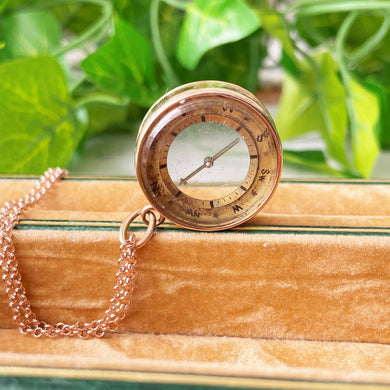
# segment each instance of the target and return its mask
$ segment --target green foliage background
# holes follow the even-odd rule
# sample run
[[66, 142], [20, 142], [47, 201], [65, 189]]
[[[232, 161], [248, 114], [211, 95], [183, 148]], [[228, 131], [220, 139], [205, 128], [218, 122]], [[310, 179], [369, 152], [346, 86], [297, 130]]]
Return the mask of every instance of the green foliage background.
[[[1, 0], [0, 5], [0, 173], [40, 173], [50, 166], [67, 166], [75, 154], [80, 152], [86, 139], [104, 131], [136, 131], [139, 122], [149, 106], [167, 90], [183, 83], [205, 79], [226, 80], [240, 85], [254, 92], [260, 89], [258, 72], [263, 66], [271, 38], [280, 41], [284, 52], [278, 65], [284, 69], [284, 75], [277, 124], [282, 142], [313, 132], [320, 134], [325, 146], [316, 150], [284, 150], [284, 161], [322, 172], [349, 177], [369, 177], [381, 150], [390, 148], [389, 109], [390, 77], [390, 0], [301, 0], [286, 4], [282, 1], [250, 0], [54, 0], [49, 2], [16, 0]], [[69, 53], [81, 57], [82, 61], [69, 61]]]

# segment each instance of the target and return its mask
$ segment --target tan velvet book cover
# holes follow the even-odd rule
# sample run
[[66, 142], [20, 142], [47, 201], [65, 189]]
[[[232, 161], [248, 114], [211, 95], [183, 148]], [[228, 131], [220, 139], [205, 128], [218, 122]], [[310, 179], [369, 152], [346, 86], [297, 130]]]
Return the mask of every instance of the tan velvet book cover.
[[[106, 369], [131, 371], [164, 372], [275, 379], [352, 381], [358, 383], [390, 383], [390, 262], [390, 182], [343, 181], [293, 181], [282, 181], [270, 204], [259, 214], [243, 226], [225, 232], [203, 233], [185, 230], [167, 222], [160, 226], [150, 242], [137, 253], [136, 279], [131, 306], [117, 334], [98, 340], [54, 339], [35, 339], [19, 335], [12, 321], [3, 285], [0, 285], [0, 366]], [[98, 318], [107, 307], [115, 280], [116, 262], [119, 255], [119, 225], [128, 213], [147, 204], [134, 178], [68, 178], [36, 208], [27, 213], [14, 233], [17, 255], [28, 295], [38, 316], [50, 322], [71, 322]], [[34, 179], [2, 177], [0, 181], [0, 202], [19, 198], [33, 186]], [[142, 227], [141, 223], [134, 223], [136, 234]]]

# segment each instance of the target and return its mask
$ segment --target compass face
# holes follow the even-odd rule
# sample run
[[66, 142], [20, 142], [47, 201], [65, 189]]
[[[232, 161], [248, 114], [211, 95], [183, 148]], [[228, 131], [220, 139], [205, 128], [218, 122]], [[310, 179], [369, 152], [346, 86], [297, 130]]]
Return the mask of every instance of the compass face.
[[196, 230], [212, 231], [230, 228], [247, 220], [261, 209], [273, 193], [279, 181], [282, 165], [282, 154], [279, 139], [270, 116], [266, 110], [253, 95], [241, 88], [228, 83], [214, 82], [199, 82], [186, 85], [172, 91], [158, 101], [147, 114], [141, 125], [136, 152], [136, 163], [138, 180], [152, 206], [168, 219], [182, 226]]
[[213, 200], [230, 195], [232, 187], [238, 187], [244, 182], [250, 167], [250, 161], [248, 147], [244, 139], [232, 128], [225, 123], [215, 122], [197, 122], [195, 117], [192, 123], [174, 138], [168, 152], [167, 161], [169, 176], [178, 189], [190, 197], [208, 200]]

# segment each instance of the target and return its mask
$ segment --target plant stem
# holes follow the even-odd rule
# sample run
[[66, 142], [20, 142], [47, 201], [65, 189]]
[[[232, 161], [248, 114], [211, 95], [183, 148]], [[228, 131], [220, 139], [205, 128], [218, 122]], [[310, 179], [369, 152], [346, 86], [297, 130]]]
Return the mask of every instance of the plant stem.
[[112, 5], [110, 1], [106, 0], [55, 0], [44, 3], [38, 3], [31, 6], [21, 7], [21, 9], [25, 9], [44, 10], [60, 6], [72, 4], [79, 4], [80, 2], [98, 5], [102, 7], [102, 15], [97, 21], [84, 31], [68, 44], [61, 47], [52, 54], [55, 56], [59, 56], [82, 45], [85, 41], [93, 39], [94, 43], [98, 40], [101, 34], [98, 34], [100, 30], [107, 25], [110, 25], [112, 17]]
[[169, 87], [175, 86], [179, 84], [179, 81], [176, 75], [169, 62], [165, 52], [162, 44], [160, 35], [158, 18], [159, 6], [159, 0], [152, 0], [150, 8], [150, 18], [151, 34], [153, 46], [157, 57], [164, 71]]
[[317, 45], [323, 45], [329, 52], [333, 52], [334, 48], [328, 39], [327, 39], [318, 31], [314, 28], [310, 20], [307, 20], [303, 27], [308, 35], [315, 41]]
[[386, 13], [385, 19], [380, 27], [377, 32], [366, 40], [360, 47], [360, 48], [355, 51], [351, 57], [351, 61], [357, 63], [361, 61], [365, 57], [368, 55], [377, 47], [388, 32], [390, 27], [390, 17], [389, 13]]
[[[390, 10], [390, 4], [382, 1], [349, 0], [340, 1], [334, 0], [329, 0], [325, 1], [321, 0], [303, 0], [291, 4], [288, 11], [295, 11], [298, 17], [301, 16], [313, 16], [325, 13], [353, 11], [385, 11], [385, 17], [381, 26], [375, 34], [366, 40], [366, 42], [351, 56], [351, 61], [356, 63], [360, 61], [374, 50], [377, 45], [381, 42], [388, 32], [390, 28], [390, 15], [388, 10]], [[331, 48], [325, 39], [322, 39], [321, 35], [310, 25], [306, 26], [308, 31], [318, 44], [324, 44], [329, 50]]]
[[[346, 37], [349, 31], [356, 19], [359, 13], [356, 11], [349, 14], [345, 19], [342, 24], [336, 37], [336, 57], [340, 68], [340, 72], [343, 77], [348, 73], [347, 66], [345, 62], [344, 51], [344, 45]], [[345, 85], [347, 91], [348, 93], [348, 84]]]
[[293, 12], [299, 16], [311, 16], [329, 13], [345, 12], [352, 11], [373, 11], [377, 10], [382, 11], [390, 8], [390, 4], [383, 1], [373, 0], [369, 1], [363, 0], [346, 0], [342, 1], [332, 0], [323, 1], [319, 0], [315, 1], [311, 0], [308, 0], [292, 3], [288, 9], [288, 12]]
[[352, 26], [360, 12], [356, 11], [349, 14], [344, 20], [337, 34], [336, 39], [336, 56], [340, 70], [341, 78], [345, 89], [346, 95], [346, 105], [349, 118], [350, 126], [350, 136], [353, 144], [356, 137], [356, 118], [353, 106], [352, 99], [352, 94], [348, 78], [349, 78], [349, 72], [345, 61], [344, 50], [344, 46], [347, 35]]
[[97, 103], [104, 104], [112, 106], [125, 106], [129, 104], [129, 99], [125, 98], [121, 98], [111, 95], [105, 93], [101, 93], [95, 92], [82, 97], [75, 101], [74, 105], [77, 109], [85, 107], [88, 105]]

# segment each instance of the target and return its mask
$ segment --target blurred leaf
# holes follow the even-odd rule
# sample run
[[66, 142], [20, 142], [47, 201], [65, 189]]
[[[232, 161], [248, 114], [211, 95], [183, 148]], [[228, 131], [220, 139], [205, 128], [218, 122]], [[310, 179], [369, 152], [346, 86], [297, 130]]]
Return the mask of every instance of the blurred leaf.
[[[336, 13], [337, 12], [308, 17], [304, 16], [298, 18], [296, 25], [299, 35], [304, 41], [313, 46], [318, 46], [326, 44], [332, 47], [334, 40], [341, 25], [348, 13], [344, 12]], [[345, 42], [345, 46], [349, 54], [353, 55], [355, 51], [359, 51], [362, 45], [368, 40], [373, 37], [380, 27], [384, 19], [390, 17], [383, 9], [376, 12], [363, 12], [358, 15], [355, 22], [351, 27]], [[371, 76], [375, 74], [388, 83], [390, 82], [390, 53], [388, 49], [390, 42], [390, 30], [379, 45], [357, 64], [355, 66], [361, 74]], [[353, 9], [353, 3], [351, 3], [351, 12]], [[385, 9], [387, 0], [383, 2], [384, 4]], [[367, 5], [369, 9], [369, 3]]]
[[0, 172], [15, 173], [40, 173], [51, 166], [61, 166], [66, 167], [84, 132], [72, 108], [72, 102], [67, 89], [66, 80], [60, 65], [50, 56], [41, 56], [10, 61], [0, 65], [0, 126]]
[[331, 167], [328, 163], [325, 154], [320, 150], [304, 150], [300, 151], [292, 150], [287, 150], [283, 149], [283, 158], [285, 163], [299, 166], [313, 171], [331, 175], [347, 177], [357, 177], [347, 171], [343, 171], [337, 170]]
[[379, 83], [375, 80], [367, 80], [364, 85], [376, 95], [379, 100], [380, 106], [380, 124], [377, 128], [376, 138], [380, 141], [380, 145], [383, 147], [390, 147], [390, 129], [389, 125], [390, 121], [390, 105], [389, 92], [383, 85]]
[[[388, 28], [389, 16], [388, 12], [380, 11], [377, 13], [363, 13], [358, 15], [355, 22], [351, 27], [345, 42], [347, 54], [352, 56], [352, 59], [368, 41], [370, 49], [363, 58], [360, 59], [357, 64], [359, 71], [369, 76], [374, 73], [381, 72], [389, 74], [390, 54], [388, 48], [390, 44], [390, 31]], [[381, 40], [374, 46], [371, 41], [374, 36], [383, 27], [382, 22], [386, 22], [387, 26], [387, 34], [386, 32]]]
[[126, 121], [127, 115], [127, 107], [113, 106], [102, 104], [94, 104], [87, 107], [89, 122], [86, 132], [86, 137], [88, 138], [106, 130], [110, 127], [121, 123]]
[[190, 70], [194, 70], [202, 56], [210, 49], [229, 42], [237, 41], [249, 35], [259, 28], [260, 24], [256, 16], [250, 8], [242, 0], [195, 0], [188, 5], [183, 25], [181, 30], [176, 54], [179, 61], [184, 67]]
[[319, 131], [326, 143], [328, 158], [339, 163], [342, 169], [348, 166], [348, 162], [345, 149], [347, 126], [347, 112], [345, 92], [337, 74], [338, 69], [332, 57], [327, 53], [322, 53], [314, 58], [314, 66], [310, 66], [308, 62], [301, 62], [300, 67], [302, 75], [297, 79], [286, 73], [284, 76], [282, 94], [276, 123], [282, 140], [286, 140], [311, 131]]
[[299, 61], [290, 57], [282, 48], [282, 56], [280, 62], [281, 67], [291, 75], [295, 78], [298, 79], [301, 75], [301, 70], [299, 67]]
[[295, 62], [296, 61], [295, 50], [295, 46], [292, 39], [291, 39], [289, 30], [287, 27], [284, 15], [273, 9], [264, 9], [256, 11], [259, 17], [261, 22], [261, 27], [267, 31], [270, 35], [276, 38], [281, 42], [283, 49], [288, 56]]
[[29, 0], [0, 0], [0, 11], [3, 12], [3, 11], [7, 12], [8, 10], [18, 6], [21, 4], [25, 3]]
[[254, 92], [258, 87], [258, 71], [264, 58], [267, 54], [267, 50], [264, 44], [264, 31], [258, 30], [247, 37], [237, 42], [228, 43], [209, 50], [203, 56], [194, 71], [189, 71], [181, 66], [174, 57], [176, 45], [184, 13], [180, 10], [160, 2], [159, 12], [160, 30], [160, 34], [166, 56], [168, 57], [178, 79], [183, 83], [200, 80], [210, 79], [225, 80], [242, 86]]
[[285, 19], [284, 15], [273, 9], [258, 9], [257, 13], [261, 22], [261, 27], [273, 37], [279, 40], [282, 46], [282, 56], [281, 63], [284, 69], [288, 70], [293, 76], [298, 77], [300, 72], [299, 67], [299, 62], [295, 54], [295, 46], [294, 42], [290, 36], [290, 32]]
[[145, 36], [150, 36], [150, 21], [149, 17], [150, 9], [150, 1], [140, 0], [112, 0], [113, 5], [115, 10], [121, 19], [126, 21]]
[[100, 17], [102, 10], [102, 3], [98, 0], [95, 2], [82, 1], [66, 2], [67, 1], [52, 2], [52, 7], [47, 0], [8, 0], [7, 8], [13, 13], [17, 13], [24, 9], [26, 10], [22, 12], [33, 11], [35, 7], [37, 11], [44, 9], [53, 16], [62, 27], [77, 34], [80, 33], [89, 27]]
[[322, 75], [319, 77], [317, 90], [319, 103], [325, 126], [321, 129], [323, 137], [327, 146], [327, 151], [332, 158], [345, 167], [349, 164], [346, 154], [345, 146], [347, 133], [347, 119], [348, 115], [346, 103], [346, 95], [345, 90], [338, 76], [338, 67], [335, 61], [330, 54], [325, 52], [316, 57]]
[[1, 34], [6, 45], [4, 50], [0, 51], [0, 59], [7, 60], [20, 58], [42, 54], [47, 54], [51, 53], [60, 47], [60, 40], [61, 38], [60, 29], [54, 16], [47, 12], [43, 11], [27, 11], [25, 12], [15, 13], [3, 18], [1, 25]]
[[318, 101], [315, 96], [314, 90], [310, 87], [314, 85], [314, 72], [306, 66], [303, 75], [301, 79], [297, 79], [285, 72], [283, 77], [282, 92], [278, 107], [278, 113], [276, 119], [276, 123], [281, 140], [289, 140], [302, 134], [314, 131], [319, 131], [324, 125]]
[[377, 127], [380, 123], [380, 102], [377, 95], [362, 85], [347, 72], [344, 76], [348, 93], [347, 92], [348, 107], [350, 122], [351, 140], [355, 166], [358, 171], [363, 177], [368, 178], [373, 168], [379, 152], [379, 143], [377, 137]]
[[131, 26], [122, 20], [118, 20], [115, 31], [115, 35], [111, 38], [102, 46], [82, 61], [81, 66], [93, 81], [106, 89], [128, 97], [133, 101], [140, 105], [147, 106], [151, 105], [161, 93], [156, 82], [151, 46], [148, 40], [141, 34]]
[[228, 81], [241, 86], [254, 92], [258, 87], [258, 70], [263, 60], [267, 54], [266, 49], [262, 43], [262, 31], [258, 31], [250, 36], [238, 42], [235, 42], [220, 46], [210, 50], [203, 56], [195, 70], [190, 72], [180, 67], [177, 72], [183, 82], [188, 82], [208, 79]]
[[[0, 30], [5, 40], [5, 49], [0, 52], [0, 60], [4, 61], [44, 54], [51, 54], [56, 52], [61, 46], [61, 36], [59, 24], [53, 14], [45, 11], [25, 11], [12, 14], [3, 19]], [[73, 71], [63, 55], [56, 58], [64, 70], [70, 87], [75, 86], [78, 82]]]
[[334, 39], [337, 34], [338, 30], [344, 19], [347, 13], [329, 13], [327, 14], [317, 15], [309, 17], [307, 16], [299, 16], [296, 22], [296, 27], [300, 37], [307, 43], [312, 46], [315, 47], [321, 44], [325, 41]]
[[56, 17], [60, 22], [64, 28], [77, 34], [81, 33], [94, 24], [101, 14], [102, 10], [99, 4], [79, 2], [75, 2], [73, 3], [65, 4], [61, 6], [54, 7], [51, 11]]
[[180, 34], [180, 30], [184, 16], [183, 11], [179, 10], [168, 5], [163, 2], [160, 2], [159, 7], [159, 28], [161, 40], [167, 57], [171, 58], [175, 58], [175, 52], [179, 34]]
[[0, 0], [0, 13], [6, 8], [8, 1], [9, 0]]

